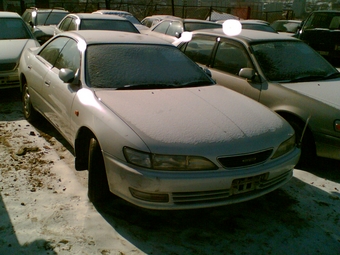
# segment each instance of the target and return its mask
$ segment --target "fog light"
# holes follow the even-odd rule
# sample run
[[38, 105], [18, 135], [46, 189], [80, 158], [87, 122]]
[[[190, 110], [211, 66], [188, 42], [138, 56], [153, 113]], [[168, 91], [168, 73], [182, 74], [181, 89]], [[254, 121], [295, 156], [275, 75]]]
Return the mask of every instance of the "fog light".
[[149, 193], [139, 191], [132, 188], [129, 188], [131, 195], [136, 198], [142, 200], [152, 202], [157, 202], [164, 203], [169, 202], [169, 198], [168, 194]]

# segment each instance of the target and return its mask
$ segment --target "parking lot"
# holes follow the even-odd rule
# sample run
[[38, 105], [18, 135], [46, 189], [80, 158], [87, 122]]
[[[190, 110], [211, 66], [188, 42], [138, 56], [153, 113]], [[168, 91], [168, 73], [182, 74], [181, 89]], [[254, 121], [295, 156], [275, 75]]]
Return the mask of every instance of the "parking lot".
[[294, 171], [294, 178], [283, 187], [265, 196], [243, 203], [207, 209], [176, 211], [153, 211], [138, 208], [114, 197], [103, 206], [94, 206], [87, 200], [87, 171], [76, 172], [73, 165], [74, 159], [71, 148], [56, 130], [44, 120], [33, 126], [26, 121], [22, 115], [19, 90], [9, 90], [0, 92], [0, 218], [0, 254], [194, 254], [340, 254], [340, 161], [317, 158], [311, 166], [298, 166]]

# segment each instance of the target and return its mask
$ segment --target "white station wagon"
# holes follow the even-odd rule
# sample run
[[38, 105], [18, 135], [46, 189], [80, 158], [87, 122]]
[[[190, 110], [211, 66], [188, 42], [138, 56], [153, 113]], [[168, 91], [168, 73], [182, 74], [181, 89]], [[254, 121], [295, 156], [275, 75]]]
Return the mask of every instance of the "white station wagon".
[[74, 31], [57, 35], [41, 47], [29, 49], [23, 53], [20, 64], [20, 75], [24, 114], [27, 119], [32, 122], [41, 114], [53, 124], [74, 148], [76, 170], [89, 170], [89, 181], [88, 194], [91, 201], [95, 203], [106, 199], [110, 192], [138, 206], [154, 209], [184, 209], [217, 206], [244, 201], [258, 197], [278, 188], [291, 179], [292, 171], [300, 156], [300, 149], [296, 147], [294, 130], [285, 120], [262, 105], [238, 93], [215, 84], [207, 74], [175, 47], [159, 39], [141, 34], [109, 31]]

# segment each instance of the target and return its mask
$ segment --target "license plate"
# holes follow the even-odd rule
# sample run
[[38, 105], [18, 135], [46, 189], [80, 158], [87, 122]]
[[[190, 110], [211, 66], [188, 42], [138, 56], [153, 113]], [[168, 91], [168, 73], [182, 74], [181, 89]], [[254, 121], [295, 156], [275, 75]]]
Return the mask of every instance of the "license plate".
[[243, 178], [233, 180], [231, 190], [231, 194], [234, 195], [243, 193], [251, 191], [256, 189], [260, 183], [262, 179], [266, 178], [265, 177], [265, 174], [264, 174], [256, 176]]

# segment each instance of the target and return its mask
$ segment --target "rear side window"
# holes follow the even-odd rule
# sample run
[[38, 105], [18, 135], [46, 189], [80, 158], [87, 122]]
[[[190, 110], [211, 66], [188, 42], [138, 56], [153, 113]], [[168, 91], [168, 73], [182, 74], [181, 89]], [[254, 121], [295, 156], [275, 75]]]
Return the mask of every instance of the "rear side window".
[[164, 34], [165, 34], [167, 30], [170, 25], [170, 21], [164, 21], [161, 23], [153, 29], [153, 31], [158, 32]]
[[170, 35], [171, 36], [179, 36], [183, 31], [182, 23], [179, 21], [174, 21], [172, 22], [171, 22], [170, 26], [167, 31], [166, 34]]

